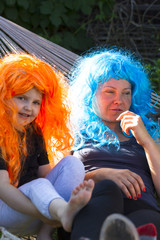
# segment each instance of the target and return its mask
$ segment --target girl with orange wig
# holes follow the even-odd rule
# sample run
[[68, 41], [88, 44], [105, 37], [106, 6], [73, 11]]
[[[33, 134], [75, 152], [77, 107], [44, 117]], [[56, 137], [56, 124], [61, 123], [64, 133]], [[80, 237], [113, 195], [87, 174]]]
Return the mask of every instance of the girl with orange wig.
[[[93, 181], [83, 181], [84, 177], [84, 168], [82, 163], [75, 156], [67, 156], [65, 157], [55, 165], [57, 157], [58, 153], [63, 153], [71, 148], [73, 141], [70, 131], [69, 124], [69, 115], [70, 111], [67, 102], [67, 85], [62, 74], [56, 72], [56, 70], [42, 60], [27, 54], [9, 54], [0, 60], [0, 155], [0, 226], [4, 227], [12, 233], [22, 235], [38, 234], [38, 239], [51, 239], [50, 234], [52, 227], [62, 226], [66, 231], [70, 231], [74, 217], [79, 210], [89, 201], [93, 187]], [[51, 169], [51, 164], [56, 166]]]

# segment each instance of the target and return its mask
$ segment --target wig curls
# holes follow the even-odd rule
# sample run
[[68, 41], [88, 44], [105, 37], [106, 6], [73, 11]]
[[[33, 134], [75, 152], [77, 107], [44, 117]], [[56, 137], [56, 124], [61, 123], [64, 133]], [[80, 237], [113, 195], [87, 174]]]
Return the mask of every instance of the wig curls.
[[154, 139], [159, 138], [159, 125], [148, 117], [150, 113], [154, 113], [154, 109], [151, 105], [151, 89], [149, 80], [146, 71], [140, 62], [129, 52], [119, 49], [108, 49], [104, 48], [102, 49], [95, 50], [85, 54], [78, 60], [70, 76], [70, 84], [71, 86], [69, 95], [74, 105], [73, 108], [73, 120], [75, 124], [75, 150], [83, 147], [86, 142], [92, 141], [95, 146], [100, 146], [114, 144], [119, 148], [119, 141], [116, 135], [106, 126], [105, 126], [100, 117], [95, 114], [95, 95], [99, 85], [113, 78], [118, 79], [125, 79], [131, 83], [132, 89], [132, 99], [131, 106], [129, 110], [141, 116], [142, 119], [149, 133]]
[[7, 164], [10, 179], [11, 183], [15, 183], [20, 170], [20, 154], [22, 150], [24, 153], [26, 148], [25, 143], [21, 143], [16, 130], [23, 131], [16, 125], [15, 116], [15, 111], [13, 105], [8, 103], [11, 98], [16, 95], [22, 94], [34, 87], [36, 87], [39, 91], [43, 93], [43, 97], [41, 107], [39, 114], [33, 124], [38, 133], [38, 128], [40, 128], [44, 138], [50, 162], [54, 163], [57, 153], [63, 151], [70, 149], [73, 141], [69, 128], [69, 122], [70, 110], [67, 104], [67, 99], [66, 99], [68, 87], [62, 74], [58, 73], [48, 64], [33, 56], [21, 53], [23, 54], [11, 54], [1, 59], [0, 64], [0, 138], [1, 154]]

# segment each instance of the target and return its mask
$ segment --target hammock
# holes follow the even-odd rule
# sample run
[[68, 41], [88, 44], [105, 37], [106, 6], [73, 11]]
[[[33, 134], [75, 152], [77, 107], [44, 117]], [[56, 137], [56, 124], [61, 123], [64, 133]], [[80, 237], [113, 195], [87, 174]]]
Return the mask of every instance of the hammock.
[[[62, 72], [67, 79], [68, 74], [72, 67], [76, 59], [78, 59], [80, 56], [42, 37], [6, 19], [2, 17], [0, 17], [0, 57], [2, 57], [8, 53], [10, 52], [14, 53], [21, 52], [26, 52], [34, 55], [38, 57], [52, 65], [58, 70]], [[152, 93], [152, 99], [151, 104], [153, 104], [155, 108], [158, 112], [158, 116], [160, 116], [160, 97], [156, 93]]]
[[28, 53], [33, 54], [38, 57], [52, 65], [54, 65], [56, 69], [61, 71], [66, 77], [68, 73], [73, 65], [75, 61], [75, 60], [80, 56], [52, 42], [47, 40], [28, 30], [2, 17], [0, 17], [0, 57], [2, 57], [8, 53], [10, 52], [14, 53], [21, 52], [23, 51]]

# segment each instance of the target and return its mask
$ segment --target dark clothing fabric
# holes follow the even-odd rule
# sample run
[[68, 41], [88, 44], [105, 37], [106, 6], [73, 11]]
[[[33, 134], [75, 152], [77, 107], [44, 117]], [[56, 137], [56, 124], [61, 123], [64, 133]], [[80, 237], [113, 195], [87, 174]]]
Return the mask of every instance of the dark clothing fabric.
[[[122, 213], [123, 209], [123, 200], [121, 191], [115, 183], [109, 180], [105, 180], [97, 183], [96, 184], [92, 194], [92, 198], [90, 202], [77, 214], [74, 220], [71, 236], [71, 240], [77, 240], [81, 238], [79, 237], [84, 237], [88, 238], [92, 240], [98, 240], [101, 228], [102, 225], [107, 216], [113, 213], [114, 212], [118, 213]], [[119, 200], [117, 205], [117, 199]]]
[[[18, 187], [26, 183], [38, 178], [38, 170], [39, 166], [44, 165], [49, 163], [48, 157], [45, 146], [42, 134], [39, 133], [39, 134], [31, 127], [29, 130], [28, 128], [26, 132], [27, 150], [28, 154], [25, 160], [21, 170], [20, 175]], [[5, 162], [1, 157], [0, 159], [0, 170], [7, 170], [7, 167]]]
[[[150, 170], [148, 164], [143, 148], [136, 142], [135, 138], [132, 137], [129, 141], [121, 142], [120, 145], [120, 149], [117, 151], [114, 146], [109, 148], [109, 151], [106, 147], [105, 149], [94, 148], [90, 145], [92, 144], [88, 144], [83, 148], [76, 152], [74, 152], [74, 156], [78, 157], [83, 163], [84, 163], [86, 172], [94, 170], [98, 168], [105, 168], [124, 169], [128, 169], [136, 173], [141, 177], [144, 182], [146, 188], [146, 192], [142, 192], [141, 195], [141, 199], [145, 201], [148, 204], [154, 207], [155, 209], [160, 210], [158, 206], [157, 207], [157, 202], [155, 198], [155, 191], [151, 176]], [[126, 197], [125, 195], [124, 198]]]
[[133, 137], [128, 141], [120, 143], [120, 149], [117, 151], [113, 145], [108, 150], [107, 147], [102, 149], [93, 147], [91, 143], [89, 143], [82, 149], [73, 153], [73, 155], [79, 158], [84, 163], [86, 171], [87, 172], [100, 168], [128, 169], [140, 175], [144, 182], [146, 188], [146, 192], [142, 192], [141, 197], [136, 200], [128, 199], [122, 192], [116, 184], [110, 180], [104, 180], [97, 183], [95, 185], [91, 199], [87, 205], [83, 209], [79, 211], [74, 220], [71, 234], [66, 233], [62, 230], [59, 230], [59, 234], [60, 240], [77, 240], [84, 237], [93, 240], [98, 240], [102, 224], [106, 218], [108, 216], [113, 213], [119, 213], [124, 215], [130, 219], [134, 223], [136, 227], [152, 222], [156, 226], [158, 235], [158, 240], [160, 240], [160, 211], [155, 196], [155, 191], [145, 153], [143, 149], [136, 141]]
[[130, 219], [135, 225], [137, 227], [152, 222], [156, 226], [158, 235], [158, 240], [160, 240], [160, 212], [157, 211], [151, 206], [142, 200], [140, 199], [136, 200], [132, 200], [124, 198], [122, 193], [118, 186], [114, 182], [110, 180], [104, 180], [95, 184], [95, 187], [93, 191], [91, 200], [89, 202], [76, 216], [74, 220], [71, 234], [66, 232], [62, 229], [58, 229], [59, 240], [78, 240], [82, 237], [91, 239], [92, 240], [98, 240], [99, 238], [101, 227], [106, 217], [113, 213], [119, 213], [124, 215]]

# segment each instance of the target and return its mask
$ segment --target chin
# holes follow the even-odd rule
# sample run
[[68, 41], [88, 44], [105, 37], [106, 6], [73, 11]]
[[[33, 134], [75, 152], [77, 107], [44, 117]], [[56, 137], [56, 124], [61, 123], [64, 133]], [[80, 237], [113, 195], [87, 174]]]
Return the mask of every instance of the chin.
[[22, 126], [24, 127], [25, 126], [29, 124], [28, 122], [24, 121], [19, 121], [18, 123]]

